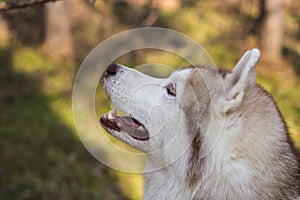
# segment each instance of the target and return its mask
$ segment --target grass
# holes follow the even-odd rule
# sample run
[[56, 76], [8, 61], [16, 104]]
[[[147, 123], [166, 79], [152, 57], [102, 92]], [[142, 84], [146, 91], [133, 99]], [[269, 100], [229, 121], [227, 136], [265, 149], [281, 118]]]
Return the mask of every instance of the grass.
[[1, 123], [0, 132], [2, 139], [0, 142], [1, 162], [0, 169], [0, 196], [6, 199], [128, 199], [122, 193], [121, 189], [117, 183], [116, 175], [110, 170], [97, 161], [87, 152], [82, 144], [78, 139], [72, 124], [72, 117], [70, 95], [64, 93], [71, 88], [66, 88], [63, 83], [52, 85], [47, 91], [47, 82], [54, 80], [63, 80], [64, 70], [60, 70], [59, 65], [43, 61], [44, 58], [36, 51], [26, 48], [16, 50], [11, 62], [13, 66], [4, 66], [12, 68], [2, 68], [1, 71], [5, 71], [10, 70], [9, 76], [1, 78], [1, 90], [3, 93], [0, 102], [1, 111], [0, 116]]

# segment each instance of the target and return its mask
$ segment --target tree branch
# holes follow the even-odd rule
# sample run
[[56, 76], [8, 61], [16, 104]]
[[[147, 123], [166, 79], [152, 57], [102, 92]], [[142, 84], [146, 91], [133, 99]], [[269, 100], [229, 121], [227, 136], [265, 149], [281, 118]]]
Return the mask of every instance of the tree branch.
[[8, 0], [4, 1], [0, 0], [0, 12], [3, 11], [15, 9], [18, 9], [27, 7], [32, 6], [38, 4], [42, 5], [43, 4], [48, 2], [52, 2], [59, 1], [61, 0]]

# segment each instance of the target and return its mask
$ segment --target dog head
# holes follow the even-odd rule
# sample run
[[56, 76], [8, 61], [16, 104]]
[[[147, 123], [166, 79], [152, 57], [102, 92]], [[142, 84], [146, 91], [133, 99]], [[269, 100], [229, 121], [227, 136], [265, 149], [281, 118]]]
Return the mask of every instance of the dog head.
[[[114, 136], [134, 147], [144, 152], [149, 153], [168, 146], [167, 151], [159, 155], [163, 157], [169, 157], [168, 152], [174, 151], [183, 152], [191, 145], [197, 146], [197, 151], [204, 147], [208, 151], [216, 142], [218, 134], [222, 127], [222, 120], [228, 113], [233, 112], [242, 104], [245, 90], [249, 84], [255, 84], [255, 67], [259, 57], [259, 50], [247, 51], [232, 72], [225, 71], [210, 67], [190, 67], [172, 73], [169, 77], [161, 79], [150, 77], [135, 70], [118, 64], [111, 64], [107, 69], [104, 79], [104, 85], [106, 93], [114, 106], [123, 112], [128, 114], [128, 116], [119, 116], [114, 112], [110, 112], [102, 116], [100, 121], [102, 126], [110, 133]], [[198, 144], [193, 143], [198, 135]]]

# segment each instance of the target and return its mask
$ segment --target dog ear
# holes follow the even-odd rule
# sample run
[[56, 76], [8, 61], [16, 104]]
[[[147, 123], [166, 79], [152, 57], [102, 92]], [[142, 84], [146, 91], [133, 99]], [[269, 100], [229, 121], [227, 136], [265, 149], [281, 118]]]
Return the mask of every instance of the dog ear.
[[223, 108], [224, 113], [227, 113], [234, 110], [241, 105], [242, 102], [244, 97], [245, 90], [248, 85], [255, 84], [256, 82], [256, 66], [260, 57], [260, 51], [257, 49], [253, 49], [246, 52], [239, 61], [231, 73], [229, 73], [226, 75], [224, 83], [225, 83], [226, 95], [226, 102], [224, 107]]

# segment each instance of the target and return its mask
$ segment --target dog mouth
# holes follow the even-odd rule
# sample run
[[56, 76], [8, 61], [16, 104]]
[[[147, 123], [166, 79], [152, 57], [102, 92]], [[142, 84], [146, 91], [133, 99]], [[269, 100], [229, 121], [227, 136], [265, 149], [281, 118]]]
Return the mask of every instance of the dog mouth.
[[117, 116], [116, 110], [113, 111], [115, 112], [110, 111], [102, 116], [100, 119], [100, 123], [104, 129], [106, 129], [109, 133], [112, 130], [119, 132], [124, 132], [136, 140], [145, 141], [149, 139], [149, 135], [148, 131], [143, 124], [131, 116]]

